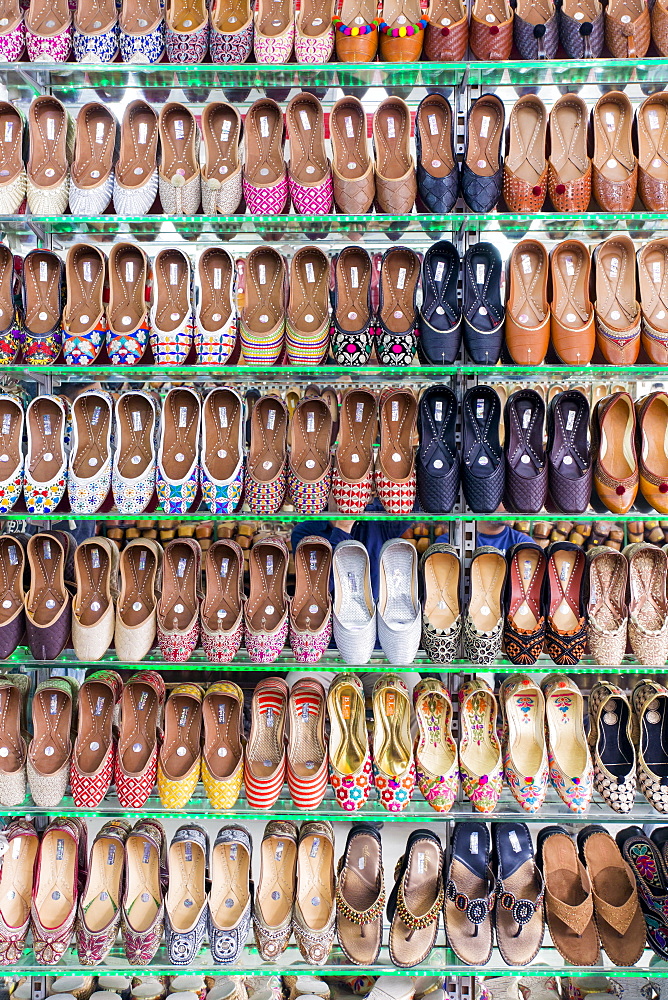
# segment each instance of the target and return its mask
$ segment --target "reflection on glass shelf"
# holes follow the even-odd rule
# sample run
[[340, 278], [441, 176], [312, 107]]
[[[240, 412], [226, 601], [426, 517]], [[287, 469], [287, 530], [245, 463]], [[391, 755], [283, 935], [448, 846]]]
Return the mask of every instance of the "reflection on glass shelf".
[[[547, 823], [665, 824], [665, 817], [654, 809], [645, 797], [637, 794], [632, 812], [624, 815], [614, 812], [597, 792], [585, 813], [575, 814], [567, 808], [552, 787], [548, 787], [545, 802], [538, 813], [528, 813], [521, 808], [505, 785], [494, 813], [482, 814], [476, 810], [460, 789], [460, 797], [447, 814], [435, 811], [416, 788], [406, 809], [401, 812], [389, 812], [378, 799], [374, 788], [364, 807], [353, 813], [344, 810], [336, 802], [330, 786], [320, 806], [309, 811], [309, 817], [345, 823], [370, 821], [430, 824], [443, 835], [445, 822], [475, 819], [482, 822], [494, 822], [516, 820], [539, 825]], [[18, 810], [28, 815], [99, 817], [124, 816], [132, 820], [144, 816], [194, 820], [226, 818], [241, 821], [276, 819], [302, 820], [304, 812], [295, 806], [285, 784], [281, 796], [272, 808], [261, 810], [251, 807], [242, 794], [230, 811], [214, 810], [206, 796], [202, 786], [198, 785], [189, 803], [179, 811], [163, 807], [157, 794], [149, 797], [141, 810], [122, 809], [114, 793], [109, 793], [98, 807], [76, 807], [70, 794], [64, 798], [55, 810], [37, 808], [29, 798]], [[0, 807], [0, 816], [16, 815], [18, 809], [14, 807]]]
[[[244, 650], [237, 654], [232, 663], [223, 667], [228, 672], [321, 672], [342, 671], [359, 673], [410, 672], [417, 670], [424, 674], [497, 673], [510, 673], [517, 669], [509, 660], [500, 659], [491, 664], [477, 665], [466, 659], [456, 659], [446, 664], [431, 661], [424, 650], [419, 650], [412, 663], [407, 665], [391, 665], [380, 651], [376, 651], [368, 663], [358, 665], [345, 663], [336, 649], [326, 650], [319, 662], [304, 664], [296, 661], [288, 646], [273, 663], [257, 663], [250, 660]], [[94, 661], [80, 661], [71, 649], [65, 650], [55, 661], [34, 660], [28, 648], [20, 647], [3, 662], [7, 669], [20, 667], [26, 670], [43, 669], [47, 663], [50, 668], [99, 669], [106, 666], [119, 670], [136, 671], [141, 664], [118, 661], [113, 651], [107, 651], [101, 659]], [[626, 656], [620, 665], [612, 667], [598, 665], [588, 656], [578, 664], [567, 668], [568, 675], [577, 674], [616, 678], [615, 683], [619, 683], [619, 675], [668, 675], [668, 667], [649, 667], [640, 665], [630, 656]], [[141, 665], [153, 667], [163, 671], [221, 672], [221, 664], [209, 662], [202, 649], [197, 649], [186, 663], [164, 661], [158, 649], [154, 648], [142, 661]], [[547, 656], [539, 658], [534, 670], [540, 672], [552, 672], [555, 668], [554, 663]]]
[[[51, 514], [34, 514], [14, 509], [8, 513], [0, 513], [0, 522], [25, 520], [36, 523], [71, 519], [77, 521], [100, 521], [133, 522], [139, 519], [197, 522], [228, 522], [258, 520], [268, 523], [292, 523], [325, 520], [331, 516], [341, 517], [335, 510], [315, 514], [284, 511], [271, 515], [258, 515], [248, 511], [226, 515], [213, 514], [207, 509], [201, 509], [197, 512], [185, 514], [167, 514], [161, 511], [132, 514], [122, 514], [115, 511], [107, 512], [70, 514], [67, 510]], [[549, 512], [509, 515], [505, 512], [479, 514], [468, 511], [436, 514], [416, 511], [411, 515], [370, 512], [355, 515], [353, 519], [360, 522], [405, 520], [412, 516], [415, 521], [432, 523], [513, 520], [520, 520], [528, 523], [560, 521], [566, 518], [571, 522], [588, 523], [594, 520], [622, 523], [659, 518], [657, 513], [647, 514], [635, 512], [624, 514], [601, 513], [590, 511], [583, 514], [568, 514]]]
[[[276, 964], [268, 964], [261, 961], [254, 947], [247, 947], [239, 963], [233, 966], [214, 965], [208, 949], [204, 949], [191, 965], [175, 967], [168, 964], [162, 947], [149, 965], [142, 967], [144, 974], [189, 974], [250, 975], [303, 974], [329, 976], [391, 975], [396, 976], [432, 976], [436, 974], [470, 977], [477, 972], [485, 976], [525, 976], [548, 977], [556, 973], [592, 977], [608, 974], [615, 978], [646, 977], [650, 969], [652, 979], [668, 978], [668, 963], [658, 958], [647, 948], [635, 967], [618, 967], [611, 964], [605, 954], [600, 965], [589, 967], [578, 967], [566, 962], [552, 945], [544, 945], [531, 963], [520, 969], [506, 965], [495, 948], [490, 961], [485, 967], [472, 967], [462, 964], [452, 950], [439, 943], [433, 950], [428, 960], [416, 968], [400, 970], [391, 964], [386, 947], [382, 949], [376, 963], [371, 966], [353, 966], [337, 946], [333, 948], [326, 965], [319, 967], [307, 965], [295, 946], [289, 946]], [[92, 968], [80, 964], [75, 950], [68, 951], [58, 965], [45, 967], [36, 964], [32, 951], [28, 949], [18, 965], [4, 967], [4, 974], [39, 975], [62, 973], [90, 975]], [[116, 946], [105, 960], [96, 967], [98, 975], [126, 975], [137, 967], [130, 966], [120, 946]]]

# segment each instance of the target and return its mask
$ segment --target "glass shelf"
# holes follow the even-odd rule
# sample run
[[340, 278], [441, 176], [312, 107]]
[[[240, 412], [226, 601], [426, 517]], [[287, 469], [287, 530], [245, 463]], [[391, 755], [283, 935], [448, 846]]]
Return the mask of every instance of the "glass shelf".
[[[423, 674], [502, 674], [514, 672], [518, 668], [506, 659], [500, 659], [492, 664], [479, 665], [465, 659], [458, 659], [446, 664], [431, 661], [424, 651], [420, 649], [410, 665], [391, 665], [380, 651], [374, 652], [370, 661], [364, 664], [347, 664], [336, 649], [327, 649], [317, 663], [297, 662], [288, 646], [273, 663], [257, 663], [249, 659], [246, 651], [241, 651], [230, 664], [211, 663], [201, 649], [196, 650], [186, 663], [165, 661], [157, 649], [152, 650], [140, 663], [119, 661], [113, 651], [107, 651], [100, 660], [80, 661], [71, 649], [65, 650], [56, 660], [34, 660], [28, 648], [21, 646], [1, 663], [8, 669], [21, 668], [27, 671], [41, 669], [100, 669], [104, 667], [125, 671], [135, 671], [145, 667], [167, 672], [184, 670], [203, 673], [210, 672], [247, 673], [306, 672], [395, 673], [419, 671]], [[567, 674], [607, 677], [621, 675], [668, 675], [668, 667], [650, 667], [641, 665], [627, 655], [619, 665], [602, 666], [585, 657], [578, 665], [567, 667]], [[552, 672], [557, 669], [549, 658], [541, 656], [531, 672]]]
[[[668, 978], [668, 963], [657, 958], [648, 947], [635, 967], [619, 967], [612, 965], [604, 954], [600, 965], [589, 967], [578, 967], [566, 962], [552, 945], [545, 945], [529, 965], [521, 968], [507, 966], [496, 948], [487, 966], [468, 966], [461, 962], [450, 948], [437, 944], [426, 962], [413, 969], [399, 969], [392, 965], [386, 947], [381, 950], [377, 963], [371, 966], [352, 966], [336, 944], [326, 965], [319, 967], [308, 965], [294, 944], [288, 947], [276, 964], [263, 963], [254, 947], [247, 947], [240, 962], [232, 966], [215, 965], [207, 948], [189, 966], [169, 966], [162, 946], [150, 965], [140, 967], [144, 975], [184, 974], [253, 975], [301, 974], [325, 976], [348, 976], [357, 977], [362, 975], [423, 976], [443, 975], [469, 977], [479, 973], [486, 976], [521, 976], [549, 977], [557, 973], [581, 977], [607, 974], [619, 978], [651, 977], [658, 979]], [[67, 973], [88, 976], [94, 969], [80, 964], [75, 950], [70, 950], [56, 966], [43, 966], [36, 963], [32, 952], [29, 948], [18, 964], [4, 967], [3, 975], [43, 975]], [[95, 967], [96, 975], [126, 975], [134, 970], [141, 971], [135, 966], [130, 966], [121, 946], [117, 945], [103, 962]], [[387, 940], [388, 930], [384, 929], [383, 939]]]
[[322, 65], [260, 65], [251, 63], [223, 65], [216, 64], [182, 65], [163, 63], [156, 65], [127, 64], [120, 62], [105, 65], [81, 63], [14, 63], [3, 66], [3, 77], [8, 87], [34, 94], [50, 89], [58, 94], [90, 87], [107, 90], [133, 87], [147, 89], [218, 87], [227, 89], [300, 86], [307, 68], [311, 87], [337, 87], [346, 88], [478, 85], [483, 86], [519, 86], [552, 84], [569, 86], [587, 84], [667, 83], [668, 79], [668, 60], [663, 58], [627, 59], [600, 58], [593, 60], [551, 60], [455, 63], [419, 62], [406, 64], [382, 62], [359, 64], [332, 62]]
[[[505, 785], [494, 813], [484, 814], [476, 811], [460, 789], [460, 798], [447, 814], [434, 811], [417, 788], [404, 812], [390, 812], [377, 800], [375, 788], [371, 790], [369, 800], [361, 809], [351, 812], [343, 810], [336, 802], [332, 789], [328, 786], [326, 797], [318, 808], [308, 810], [309, 817], [344, 823], [371, 821], [378, 823], [419, 823], [440, 824], [475, 819], [481, 822], [521, 821], [532, 824], [561, 823], [602, 823], [618, 825], [666, 824], [664, 815], [656, 811], [644, 797], [638, 794], [632, 811], [624, 815], [614, 812], [596, 792], [585, 813], [575, 814], [566, 807], [552, 787], [548, 787], [546, 799], [539, 812], [530, 813], [523, 810]], [[20, 806], [0, 807], [0, 816], [26, 815], [31, 816], [70, 816], [107, 818], [121, 816], [135, 820], [143, 816], [165, 819], [256, 821], [266, 819], [287, 819], [301, 822], [305, 811], [294, 806], [286, 784], [281, 797], [271, 809], [258, 810], [249, 806], [243, 794], [231, 810], [214, 810], [206, 796], [200, 783], [189, 803], [178, 811], [162, 806], [158, 795], [151, 795], [141, 809], [125, 809], [121, 807], [114, 793], [109, 793], [97, 808], [77, 807], [68, 793], [56, 808], [35, 807], [29, 798]]]
[[344, 515], [334, 510], [316, 514], [304, 514], [293, 511], [283, 511], [273, 515], [255, 514], [249, 511], [225, 515], [213, 514], [206, 510], [185, 514], [167, 514], [161, 511], [130, 514], [122, 514], [117, 512], [77, 513], [58, 511], [51, 514], [36, 514], [14, 509], [8, 513], [0, 513], [0, 521], [60, 522], [69, 520], [76, 521], [115, 521], [125, 523], [140, 520], [195, 522], [238, 522], [259, 521], [267, 523], [290, 523], [314, 521], [319, 522], [334, 519], [367, 522], [371, 521], [444, 523], [448, 522], [467, 523], [473, 521], [513, 522], [517, 520], [530, 523], [568, 520], [577, 523], [589, 523], [593, 521], [608, 521], [619, 523], [636, 521], [665, 519], [664, 515], [633, 512], [621, 515], [590, 511], [583, 514], [568, 514], [549, 512], [534, 514], [509, 513], [504, 511], [481, 514], [468, 511], [438, 514], [416, 511], [406, 514], [390, 514], [382, 512], [367, 512], [356, 515]]

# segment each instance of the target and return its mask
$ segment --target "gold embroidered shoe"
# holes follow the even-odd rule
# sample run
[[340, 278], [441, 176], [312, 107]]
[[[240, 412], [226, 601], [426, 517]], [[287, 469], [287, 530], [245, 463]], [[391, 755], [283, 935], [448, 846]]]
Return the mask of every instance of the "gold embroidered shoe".
[[277, 961], [286, 948], [291, 934], [296, 887], [296, 869], [298, 830], [295, 822], [284, 820], [272, 820], [266, 825], [260, 849], [261, 853], [260, 874], [253, 905], [253, 923], [255, 939], [259, 954], [263, 961], [272, 963]]
[[335, 932], [334, 829], [328, 821], [316, 820], [303, 823], [299, 835], [296, 877], [297, 881], [293, 921], [292, 925], [296, 942], [305, 961], [311, 965], [322, 966], [327, 962], [331, 950]]

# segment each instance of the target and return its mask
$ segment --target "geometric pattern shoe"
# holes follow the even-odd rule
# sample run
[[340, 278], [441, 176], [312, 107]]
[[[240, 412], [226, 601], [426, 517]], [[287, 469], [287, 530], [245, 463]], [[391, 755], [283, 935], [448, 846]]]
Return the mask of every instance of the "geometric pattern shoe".
[[78, 709], [78, 730], [71, 761], [70, 778], [71, 791], [76, 806], [80, 808], [97, 808], [109, 789], [113, 777], [116, 754], [116, 742], [115, 731], [117, 723], [118, 707], [123, 685], [120, 675], [114, 670], [105, 669], [94, 672], [86, 679], [79, 690]]
[[120, 52], [122, 61], [126, 63], [156, 63], [160, 61], [164, 53], [165, 24], [162, 20], [153, 30], [149, 30], [144, 34], [137, 34], [124, 31], [121, 25], [120, 36]]
[[[327, 698], [328, 714], [332, 730], [329, 743], [330, 753], [329, 762], [330, 780], [338, 805], [347, 812], [358, 810], [366, 803], [373, 783], [371, 746], [366, 728], [364, 688], [361, 681], [355, 674], [338, 674], [330, 686]], [[354, 753], [346, 753], [348, 731], [351, 733]]]
[[414, 509], [416, 496], [416, 477], [414, 463], [413, 470], [407, 479], [400, 483], [393, 481], [386, 477], [378, 464], [375, 466], [375, 486], [377, 494], [386, 511], [393, 514], [408, 514]]
[[154, 789], [157, 772], [159, 738], [161, 734], [163, 709], [165, 698], [165, 683], [159, 673], [146, 670], [133, 675], [124, 686], [121, 703], [121, 727], [114, 774], [114, 782], [118, 799], [122, 808], [142, 808]]
[[100, 33], [84, 33], [75, 26], [73, 36], [73, 46], [74, 54], [76, 62], [105, 63], [112, 62], [118, 54], [119, 36], [118, 24], [114, 24], [111, 29]]

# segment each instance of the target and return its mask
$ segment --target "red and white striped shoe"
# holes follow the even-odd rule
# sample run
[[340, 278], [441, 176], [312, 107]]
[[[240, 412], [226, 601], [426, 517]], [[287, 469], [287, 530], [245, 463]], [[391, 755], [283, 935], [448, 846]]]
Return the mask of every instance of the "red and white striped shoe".
[[300, 809], [315, 809], [322, 803], [328, 784], [328, 756], [325, 735], [325, 693], [322, 684], [314, 679], [306, 678], [296, 682], [291, 691], [288, 704], [289, 736], [287, 755], [287, 782], [294, 805]]
[[286, 774], [286, 754], [285, 737], [288, 689], [285, 681], [280, 678], [266, 678], [255, 687], [251, 707], [251, 728], [244, 763], [244, 779], [247, 801], [250, 807], [266, 810], [273, 807], [281, 794]]

